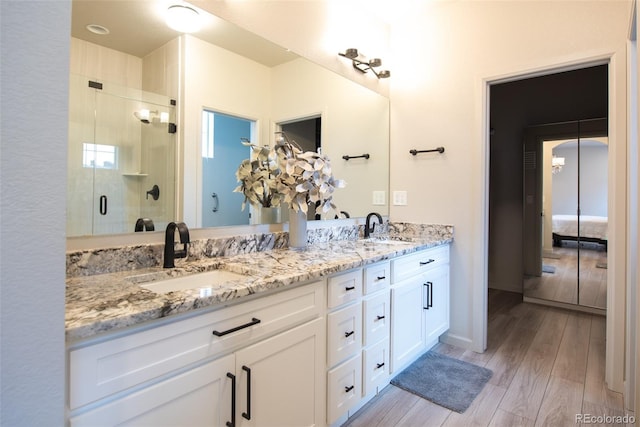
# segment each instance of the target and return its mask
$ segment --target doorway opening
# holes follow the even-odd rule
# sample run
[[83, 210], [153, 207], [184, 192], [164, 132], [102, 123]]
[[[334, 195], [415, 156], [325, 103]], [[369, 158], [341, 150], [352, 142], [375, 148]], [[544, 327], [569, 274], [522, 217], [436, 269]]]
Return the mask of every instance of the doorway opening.
[[211, 227], [250, 224], [250, 209], [241, 209], [244, 198], [243, 193], [233, 192], [237, 185], [237, 180], [235, 174], [237, 168], [244, 159], [250, 158], [250, 148], [241, 143], [242, 139], [252, 140], [255, 126], [255, 121], [203, 109], [202, 114], [201, 164], [202, 170], [202, 192], [200, 196], [202, 200], [202, 227]]
[[[527, 129], [533, 126], [553, 123], [574, 122], [592, 118], [608, 117], [609, 88], [608, 62], [534, 77], [529, 77], [489, 85], [489, 122], [490, 128], [489, 147], [489, 198], [488, 287], [523, 294], [523, 279], [529, 262], [525, 252], [531, 250], [542, 254], [542, 231], [526, 224], [525, 206], [536, 201], [535, 194], [525, 193], [525, 169], [542, 153], [529, 157], [525, 156], [523, 143]], [[540, 210], [536, 219], [541, 226]]]
[[[298, 118], [280, 122], [276, 126], [278, 131], [285, 132], [290, 140], [294, 141], [302, 151], [310, 151], [320, 153], [322, 152], [322, 120], [321, 115], [315, 115], [310, 117]], [[321, 216], [320, 211], [315, 211], [319, 204], [318, 202], [314, 206], [310, 204], [307, 213], [307, 220], [320, 220]]]

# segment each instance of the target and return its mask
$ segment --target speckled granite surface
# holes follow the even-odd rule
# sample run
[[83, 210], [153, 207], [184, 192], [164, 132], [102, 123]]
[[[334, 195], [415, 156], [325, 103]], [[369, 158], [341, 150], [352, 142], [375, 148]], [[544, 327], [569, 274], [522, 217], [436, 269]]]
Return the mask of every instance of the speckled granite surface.
[[[89, 338], [110, 331], [115, 331], [152, 320], [205, 307], [210, 307], [246, 296], [280, 288], [410, 253], [419, 250], [451, 242], [453, 238], [453, 226], [396, 225], [389, 227], [389, 236], [394, 239], [394, 244], [373, 240], [335, 240], [313, 243], [304, 251], [296, 251], [285, 248], [235, 253], [225, 256], [198, 255], [182, 260], [176, 260], [176, 269], [164, 269], [160, 266], [156, 266], [112, 273], [70, 277], [66, 281], [66, 333], [68, 342]], [[192, 289], [160, 294], [138, 286], [147, 282], [212, 270], [218, 268], [247, 275], [206, 290]], [[215, 249], [207, 247], [205, 242], [202, 250], [210, 254], [218, 253]]]
[[[66, 276], [70, 277], [112, 273], [162, 266], [163, 252], [163, 244], [150, 244], [146, 245], [137, 245], [72, 252], [66, 253]], [[224, 257], [276, 249], [284, 249], [288, 247], [288, 232], [274, 232], [261, 234], [250, 234], [192, 241], [188, 250], [190, 259], [194, 260], [213, 257]], [[308, 245], [338, 240], [356, 240], [362, 233], [362, 227], [357, 225], [329, 227], [308, 230]]]

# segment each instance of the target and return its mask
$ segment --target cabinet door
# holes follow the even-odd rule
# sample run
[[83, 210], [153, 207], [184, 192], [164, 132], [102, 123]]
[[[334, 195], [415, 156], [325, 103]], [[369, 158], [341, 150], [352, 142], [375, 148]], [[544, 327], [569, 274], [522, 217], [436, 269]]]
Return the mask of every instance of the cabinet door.
[[450, 304], [449, 287], [449, 265], [447, 264], [435, 268], [427, 273], [423, 274], [423, 294], [425, 329], [425, 343], [429, 349], [438, 342], [439, 336], [449, 329], [449, 308]]
[[316, 426], [324, 424], [323, 408], [325, 403], [324, 394], [324, 347], [323, 318], [319, 318], [236, 352], [237, 393], [236, 426]]
[[233, 373], [235, 367], [233, 355], [229, 355], [163, 381], [98, 408], [70, 418], [70, 427], [124, 426], [136, 427], [222, 426], [231, 421], [232, 382], [226, 373]]
[[391, 373], [395, 373], [412, 361], [421, 353], [424, 347], [423, 334], [423, 309], [422, 292], [423, 282], [420, 276], [403, 281], [391, 288], [391, 313], [392, 317], [391, 328]]

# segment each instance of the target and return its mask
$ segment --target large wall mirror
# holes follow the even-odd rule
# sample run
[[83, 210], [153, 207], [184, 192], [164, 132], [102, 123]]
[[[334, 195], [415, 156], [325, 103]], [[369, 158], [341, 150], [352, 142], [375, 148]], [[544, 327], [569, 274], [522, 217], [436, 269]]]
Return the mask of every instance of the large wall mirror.
[[[249, 149], [240, 143], [243, 137], [258, 145], [273, 145], [276, 130], [296, 132], [311, 123], [313, 144], [331, 158], [334, 175], [348, 183], [333, 195], [342, 217], [363, 217], [372, 210], [388, 216], [389, 162], [389, 99], [204, 11], [204, 29], [189, 36], [167, 28], [163, 16], [167, 3], [153, 0], [112, 1], [74, 0], [72, 10], [67, 237], [133, 233], [139, 218], [149, 218], [154, 225], [138, 223], [141, 230], [163, 230], [169, 221], [183, 220], [192, 228], [246, 225], [273, 221], [262, 218], [258, 209], [241, 210], [242, 195], [231, 191], [237, 186], [235, 171], [241, 160], [250, 156]], [[335, 212], [319, 219], [335, 219]], [[308, 139], [303, 134], [293, 138]]]

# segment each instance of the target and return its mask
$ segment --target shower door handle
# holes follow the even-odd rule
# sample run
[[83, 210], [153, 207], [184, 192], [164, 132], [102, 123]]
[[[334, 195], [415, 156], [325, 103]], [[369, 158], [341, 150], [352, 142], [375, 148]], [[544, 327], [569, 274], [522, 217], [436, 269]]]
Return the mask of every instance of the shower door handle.
[[213, 199], [213, 206], [212, 210], [213, 212], [217, 212], [219, 209], [219, 199], [217, 193], [213, 192], [215, 193], [210, 194]]
[[106, 215], [107, 213], [107, 196], [105, 195], [101, 195], [99, 201], [99, 213], [102, 215]]

